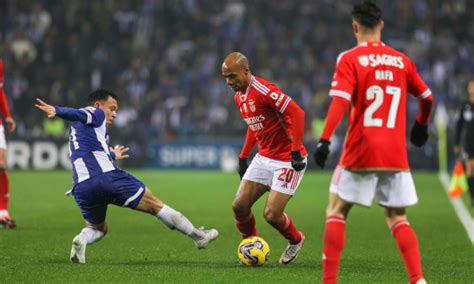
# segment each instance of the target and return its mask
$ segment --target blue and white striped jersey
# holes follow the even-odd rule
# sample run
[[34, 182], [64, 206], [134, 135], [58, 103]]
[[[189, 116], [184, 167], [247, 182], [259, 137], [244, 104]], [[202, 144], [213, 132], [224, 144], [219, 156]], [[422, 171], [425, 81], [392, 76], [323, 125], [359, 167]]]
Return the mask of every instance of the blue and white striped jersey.
[[69, 134], [69, 147], [73, 173], [74, 184], [76, 184], [100, 174], [114, 170], [117, 168], [114, 164], [115, 154], [109, 151], [108, 141], [109, 139], [107, 132], [105, 115], [104, 111], [98, 108], [88, 107], [78, 109], [56, 106], [56, 116], [73, 122]]

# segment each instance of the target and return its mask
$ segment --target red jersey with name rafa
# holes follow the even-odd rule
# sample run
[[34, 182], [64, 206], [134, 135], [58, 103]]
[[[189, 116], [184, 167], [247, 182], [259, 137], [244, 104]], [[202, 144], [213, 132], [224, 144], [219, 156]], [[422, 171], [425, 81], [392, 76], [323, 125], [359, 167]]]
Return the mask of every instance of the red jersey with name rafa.
[[408, 93], [419, 99], [425, 99], [431, 96], [431, 92], [418, 73], [414, 64], [406, 55], [381, 42], [366, 42], [340, 54], [337, 61], [336, 68], [329, 95], [341, 97], [350, 101], [349, 120], [350, 124], [343, 151], [340, 158], [340, 165], [351, 170], [409, 170], [406, 146], [406, 118]]
[[[292, 143], [294, 135], [292, 127], [295, 123], [292, 119], [287, 107], [290, 103], [294, 103], [290, 97], [279, 90], [276, 85], [261, 78], [252, 76], [250, 83], [245, 93], [237, 92], [234, 97], [235, 102], [240, 111], [242, 117], [248, 126], [248, 131], [253, 134], [258, 144], [260, 155], [273, 159], [287, 162], [291, 160]], [[305, 148], [302, 144], [298, 146], [300, 151], [303, 156], [308, 155]], [[297, 123], [304, 125], [304, 121], [298, 121]]]

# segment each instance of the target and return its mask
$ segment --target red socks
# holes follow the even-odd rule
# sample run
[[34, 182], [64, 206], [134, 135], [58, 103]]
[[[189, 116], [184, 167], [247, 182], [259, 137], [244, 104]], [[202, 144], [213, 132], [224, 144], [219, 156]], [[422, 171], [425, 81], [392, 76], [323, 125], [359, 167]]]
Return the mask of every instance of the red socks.
[[[336, 283], [341, 253], [344, 247], [345, 237], [345, 222], [344, 218], [335, 216], [329, 216], [326, 220], [326, 225], [324, 237], [323, 262], [323, 283], [326, 284]], [[407, 221], [399, 221], [392, 226], [391, 230], [395, 239], [396, 239], [399, 250], [402, 255], [410, 279], [410, 283], [416, 283], [419, 279], [423, 278], [420, 256], [416, 234]]]
[[323, 261], [323, 283], [326, 284], [337, 283], [337, 278], [338, 270], [340, 259], [341, 254], [344, 247], [345, 239], [345, 221], [343, 217], [333, 216], [329, 216], [326, 220], [326, 224], [324, 236]]
[[8, 210], [9, 192], [9, 181], [7, 173], [7, 171], [2, 171], [4, 172], [0, 174], [0, 211], [3, 210]]
[[285, 213], [283, 213], [283, 222], [279, 224], [271, 224], [273, 227], [279, 231], [281, 235], [282, 235], [288, 240], [290, 244], [296, 244], [300, 243], [302, 239], [302, 235], [296, 228], [289, 216]]
[[421, 266], [420, 254], [416, 234], [407, 221], [399, 221], [392, 226], [391, 230], [393, 235], [396, 240], [399, 250], [403, 258], [407, 271], [409, 275], [410, 283], [414, 283], [423, 277]]
[[255, 218], [252, 212], [247, 216], [243, 217], [234, 216], [234, 217], [237, 227], [241, 234], [243, 238], [247, 238], [251, 236], [258, 236], [258, 234], [255, 227]]

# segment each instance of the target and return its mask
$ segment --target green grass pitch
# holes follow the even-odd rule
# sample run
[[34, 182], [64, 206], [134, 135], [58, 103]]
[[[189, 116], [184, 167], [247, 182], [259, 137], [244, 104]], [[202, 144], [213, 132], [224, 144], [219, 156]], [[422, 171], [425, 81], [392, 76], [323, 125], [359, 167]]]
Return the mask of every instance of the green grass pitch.
[[[238, 175], [206, 171], [131, 171], [138, 177], [161, 199], [187, 216], [194, 224], [217, 228], [221, 236], [206, 250], [198, 251], [190, 239], [168, 229], [152, 216], [126, 209], [110, 206], [108, 212], [109, 233], [102, 241], [87, 248], [87, 263], [83, 265], [73, 265], [68, 261], [71, 239], [83, 228], [83, 221], [72, 197], [63, 196], [71, 184], [70, 172], [60, 171], [56, 172], [11, 172], [11, 213], [17, 219], [18, 227], [14, 230], [0, 230], [0, 283], [36, 283], [107, 282], [150, 283], [172, 282], [189, 283], [244, 283], [255, 282], [318, 283], [321, 279], [322, 241], [330, 173], [308, 172], [287, 210], [298, 228], [306, 233], [306, 244], [294, 264], [283, 266], [278, 264], [279, 257], [286, 245], [285, 240], [269, 225], [265, 223], [262, 216], [264, 200], [259, 200], [254, 209], [259, 233], [271, 246], [271, 255], [268, 264], [260, 268], [244, 267], [238, 264], [236, 250], [240, 237], [234, 225], [231, 204], [239, 182]], [[419, 205], [409, 210], [409, 220], [418, 234], [425, 276], [429, 283], [474, 283], [474, 249], [439, 183], [437, 174], [414, 174], [420, 200]], [[385, 224], [382, 209], [374, 204], [371, 209], [355, 208], [350, 214], [346, 228], [346, 246], [341, 260], [340, 283], [407, 283], [408, 279], [394, 240]]]

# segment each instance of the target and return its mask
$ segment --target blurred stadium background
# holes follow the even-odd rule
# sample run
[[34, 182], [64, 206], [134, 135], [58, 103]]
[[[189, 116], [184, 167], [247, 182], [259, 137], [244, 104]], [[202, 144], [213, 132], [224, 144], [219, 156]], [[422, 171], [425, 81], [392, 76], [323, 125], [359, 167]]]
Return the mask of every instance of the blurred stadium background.
[[[234, 169], [236, 156], [243, 141], [245, 126], [233, 102], [233, 94], [220, 75], [220, 64], [228, 52], [239, 50], [249, 56], [253, 73], [275, 82], [306, 110], [306, 128], [305, 143], [310, 150], [319, 136], [330, 99], [327, 94], [337, 55], [355, 44], [351, 28], [350, 11], [354, 1], [331, 0], [311, 1], [298, 0], [256, 1], [141, 0], [67, 1], [60, 0], [26, 1], [2, 0], [0, 4], [0, 53], [5, 65], [5, 88], [19, 130], [9, 137], [9, 167], [15, 169], [50, 169], [70, 167], [65, 146], [68, 126], [61, 120], [48, 120], [32, 107], [36, 96], [54, 104], [80, 107], [86, 104], [86, 96], [91, 90], [102, 87], [116, 91], [120, 97], [119, 115], [111, 130], [111, 144], [130, 145], [133, 158], [124, 162], [123, 167], [174, 168], [213, 168]], [[474, 72], [474, 1], [412, 0], [389, 1], [376, 1], [382, 6], [385, 24], [383, 41], [405, 52], [413, 59], [424, 79], [432, 89], [437, 104], [447, 108], [448, 146], [452, 143], [456, 107], [466, 96], [466, 82]], [[409, 149], [412, 168], [434, 170], [438, 167], [437, 130], [432, 125], [430, 143], [421, 150]], [[416, 103], [411, 103], [408, 109], [410, 125], [418, 108]], [[333, 165], [341, 143], [333, 143]], [[346, 128], [340, 127], [337, 134], [340, 142]]]
[[[261, 269], [246, 269], [238, 265], [235, 250], [241, 239], [233, 223], [230, 205], [239, 181], [236, 172], [237, 156], [244, 139], [245, 125], [233, 102], [233, 94], [220, 74], [221, 61], [228, 52], [239, 50], [248, 55], [253, 73], [275, 82], [306, 111], [305, 145], [312, 153], [323, 126], [330, 99], [327, 94], [338, 53], [354, 46], [350, 15], [354, 1], [332, 0], [223, 0], [102, 0], [98, 1], [60, 0], [0, 0], [0, 54], [5, 66], [5, 88], [12, 113], [18, 124], [17, 132], [8, 136], [8, 162], [11, 173], [11, 213], [18, 223], [16, 230], [0, 230], [0, 283], [75, 282], [174, 282], [257, 283], [282, 282], [313, 283], [321, 278], [322, 233], [330, 172], [308, 171], [296, 196], [287, 209], [308, 237], [300, 259], [290, 267], [280, 267], [276, 262], [286, 242], [261, 218], [263, 199], [256, 204], [257, 226], [272, 248], [271, 262]], [[420, 150], [409, 146], [409, 156], [421, 203], [408, 212], [419, 237], [425, 273], [430, 283], [473, 283], [474, 254], [472, 244], [474, 208], [467, 212], [469, 225], [462, 226], [438, 179], [439, 163], [444, 170], [455, 162], [452, 151], [457, 107], [466, 99], [466, 82], [474, 77], [474, 0], [378, 0], [385, 20], [383, 41], [409, 54], [433, 92], [436, 104], [434, 119], [447, 125], [440, 129], [430, 124], [430, 142]], [[120, 164], [141, 179], [162, 198], [199, 224], [217, 226], [222, 236], [205, 252], [193, 251], [189, 242], [143, 215], [112, 207], [107, 211], [111, 233], [103, 242], [88, 249], [88, 266], [71, 266], [67, 260], [71, 238], [83, 225], [77, 205], [62, 196], [71, 184], [67, 143], [68, 125], [59, 119], [49, 120], [33, 107], [37, 97], [53, 104], [80, 107], [86, 105], [86, 94], [97, 88], [109, 88], [120, 95], [119, 114], [110, 130], [111, 143], [130, 146], [131, 157]], [[381, 207], [374, 206], [368, 210], [354, 210], [347, 228], [348, 240], [341, 267], [341, 283], [407, 283], [402, 261], [382, 217]], [[337, 132], [328, 169], [334, 168], [346, 128], [347, 122]], [[419, 105], [412, 99], [408, 109], [408, 127], [413, 122]], [[148, 169], [192, 169], [188, 171], [165, 171]], [[308, 166], [315, 168], [312, 157]], [[215, 169], [204, 172], [195, 169]]]

